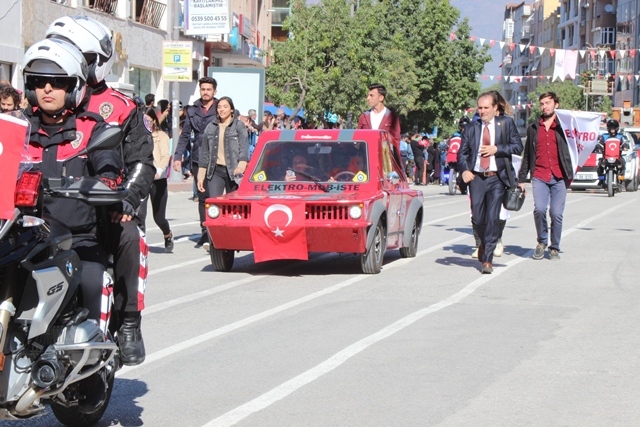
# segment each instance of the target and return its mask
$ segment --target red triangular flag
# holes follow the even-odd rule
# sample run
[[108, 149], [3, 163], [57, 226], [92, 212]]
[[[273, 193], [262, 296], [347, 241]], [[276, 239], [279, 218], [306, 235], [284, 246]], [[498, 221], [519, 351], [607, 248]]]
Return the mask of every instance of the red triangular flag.
[[609, 53], [612, 59], [615, 59], [616, 51], [617, 50], [610, 50]]
[[630, 56], [633, 58], [635, 58], [636, 52], [636, 50], [635, 49], [631, 49], [629, 52]]
[[537, 48], [537, 46], [530, 46], [529, 48], [530, 54], [534, 54], [534, 53]]
[[450, 40], [452, 41], [456, 39], [457, 37], [455, 33], [450, 33]]
[[549, 51], [551, 57], [553, 57], [555, 53], [556, 49], [554, 48], [550, 48]]
[[489, 44], [491, 48], [492, 47], [495, 45], [496, 41], [494, 40], [490, 40]]
[[509, 46], [511, 51], [513, 51], [516, 45], [517, 44], [512, 42]]
[[469, 37], [470, 41], [475, 42], [476, 38], [475, 36], [471, 36]]
[[596, 55], [596, 51], [594, 50], [589, 50], [589, 53], [591, 57], [591, 59], [594, 59]]

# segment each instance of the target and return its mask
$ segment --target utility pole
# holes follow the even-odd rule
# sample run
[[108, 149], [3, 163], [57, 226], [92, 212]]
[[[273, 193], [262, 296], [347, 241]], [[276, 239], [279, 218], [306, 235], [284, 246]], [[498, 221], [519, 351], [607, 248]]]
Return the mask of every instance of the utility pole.
[[[180, 112], [179, 103], [179, 83], [174, 81], [170, 83], [170, 93], [172, 109], [171, 119], [172, 121], [172, 152], [176, 149], [180, 133], [179, 124], [179, 116]], [[171, 14], [171, 19], [168, 20], [171, 26], [171, 41], [178, 41], [180, 38], [180, 5], [179, 0], [171, 0], [171, 6], [170, 10]], [[182, 173], [173, 171], [170, 175], [170, 182], [181, 182], [182, 178]], [[172, 167], [171, 163], [168, 167]], [[175, 160], [182, 160], [180, 159], [172, 159]]]

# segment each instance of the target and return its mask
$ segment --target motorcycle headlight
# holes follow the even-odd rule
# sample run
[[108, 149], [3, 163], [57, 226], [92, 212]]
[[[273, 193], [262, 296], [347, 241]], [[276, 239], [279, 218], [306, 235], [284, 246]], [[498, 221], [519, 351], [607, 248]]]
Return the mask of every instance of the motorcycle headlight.
[[605, 160], [609, 163], [615, 163], [617, 159], [615, 158], [610, 157]]
[[363, 211], [361, 206], [357, 205], [353, 205], [355, 206], [351, 206], [349, 210], [349, 214], [352, 219], [359, 219], [362, 215]]
[[220, 208], [216, 205], [209, 205], [207, 208], [207, 215], [211, 218], [215, 218], [219, 217], [220, 213]]

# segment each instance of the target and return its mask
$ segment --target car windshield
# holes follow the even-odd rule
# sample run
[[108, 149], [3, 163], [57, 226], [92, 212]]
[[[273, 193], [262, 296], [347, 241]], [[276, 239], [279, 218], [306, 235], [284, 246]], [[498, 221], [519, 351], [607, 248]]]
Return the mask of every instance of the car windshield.
[[366, 142], [358, 141], [271, 141], [266, 143], [258, 160], [257, 165], [250, 178], [250, 182], [285, 181], [345, 182], [352, 182], [363, 183], [369, 181], [369, 171]]

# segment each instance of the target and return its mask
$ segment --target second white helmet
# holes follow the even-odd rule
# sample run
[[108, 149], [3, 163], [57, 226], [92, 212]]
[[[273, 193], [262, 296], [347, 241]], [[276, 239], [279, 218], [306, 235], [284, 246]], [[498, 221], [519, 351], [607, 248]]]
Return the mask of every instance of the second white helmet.
[[64, 41], [52, 39], [45, 39], [34, 44], [25, 53], [22, 66], [25, 85], [25, 95], [32, 106], [37, 106], [37, 101], [35, 93], [34, 79], [40, 76], [69, 77], [75, 79], [75, 84], [67, 90], [65, 98], [65, 109], [75, 109], [83, 102], [86, 92], [88, 67], [84, 57], [74, 46]]
[[85, 55], [89, 68], [88, 79], [88, 83], [92, 86], [103, 81], [110, 72], [115, 58], [113, 50], [113, 44], [111, 32], [108, 27], [96, 20], [85, 16], [65, 16], [55, 20], [49, 27], [46, 32], [46, 38], [53, 38], [65, 40], [74, 45]]

